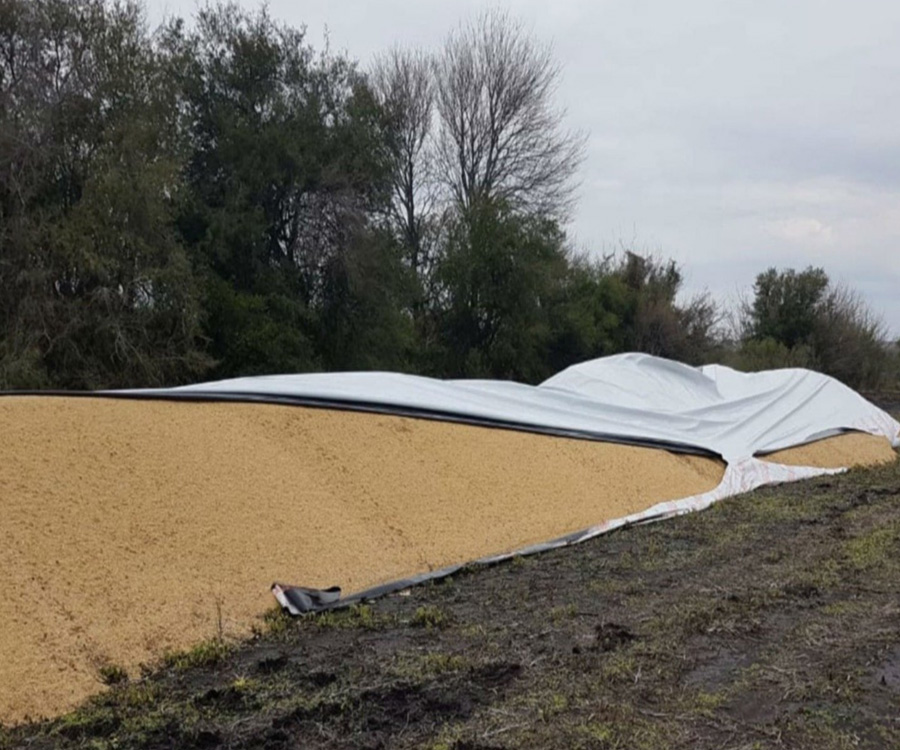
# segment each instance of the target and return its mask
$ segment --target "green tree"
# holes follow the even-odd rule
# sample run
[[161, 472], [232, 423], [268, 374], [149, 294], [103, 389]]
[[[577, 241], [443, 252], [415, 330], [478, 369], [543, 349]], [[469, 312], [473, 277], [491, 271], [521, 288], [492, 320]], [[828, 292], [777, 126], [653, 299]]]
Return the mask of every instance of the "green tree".
[[172, 229], [173, 202], [180, 190], [173, 90], [146, 31], [140, 6], [127, 2], [111, 5], [99, 0], [5, 0], [0, 9], [0, 387], [88, 387], [168, 384], [193, 378], [208, 366], [200, 338], [200, 308], [190, 264]]
[[609, 258], [594, 260], [583, 257], [571, 257], [568, 261], [563, 281], [549, 310], [551, 337], [548, 354], [548, 371], [555, 373], [575, 363], [624, 351], [626, 347], [627, 333], [625, 322], [631, 308], [631, 293], [622, 279], [611, 271]]
[[[348, 266], [358, 264], [358, 245], [372, 235], [371, 216], [384, 211], [388, 198], [388, 171], [379, 109], [365, 82], [348, 59], [325, 52], [317, 53], [306, 43], [303, 32], [274, 22], [264, 10], [249, 15], [231, 4], [202, 9], [194, 29], [188, 32], [179, 21], [169, 25], [165, 43], [183, 87], [183, 128], [192, 145], [185, 176], [190, 190], [179, 218], [180, 233], [207, 274], [208, 332], [220, 375], [309, 370], [337, 363], [333, 341], [323, 348], [321, 315], [337, 318], [336, 305], [372, 290], [353, 287], [359, 278]], [[336, 277], [351, 285], [334, 284]], [[383, 342], [389, 350], [398, 342]], [[371, 293], [365, 304], [375, 304]]]
[[513, 214], [502, 204], [487, 202], [475, 205], [454, 222], [449, 233], [447, 250], [437, 270], [442, 306], [438, 313], [441, 344], [444, 350], [443, 371], [448, 375], [505, 378], [535, 382], [549, 375], [547, 353], [551, 336], [549, 311], [566, 271], [567, 258], [564, 246], [564, 236], [554, 221]]
[[846, 287], [832, 284], [823, 269], [810, 267], [803, 271], [769, 269], [757, 276], [752, 302], [744, 305], [741, 326], [743, 345], [737, 357], [739, 366], [749, 369], [790, 366], [810, 367], [831, 375], [856, 388], [875, 388], [881, 384], [889, 368], [890, 354], [882, 322], [872, 314], [859, 295]]
[[415, 294], [416, 276], [405, 263], [405, 252], [388, 233], [379, 231], [358, 234], [339, 259], [330, 265], [326, 272], [324, 301], [319, 317], [318, 341], [323, 360], [328, 370], [385, 370], [400, 371], [412, 369], [416, 353], [415, 325], [408, 304]]
[[855, 388], [864, 389], [876, 389], [883, 385], [891, 364], [890, 348], [882, 321], [872, 313], [859, 294], [844, 286], [830, 284], [828, 291], [818, 309], [812, 344], [817, 364], [821, 370]]
[[747, 311], [747, 321], [745, 327], [745, 338], [757, 340], [772, 339], [790, 349], [798, 345], [809, 344], [814, 332], [818, 313], [829, 283], [828, 277], [822, 268], [809, 267], [800, 273], [792, 269], [780, 271], [772, 267], [757, 276], [754, 286], [754, 298]]
[[717, 327], [720, 313], [708, 294], [700, 294], [682, 304], [677, 300], [683, 284], [682, 272], [673, 260], [666, 261], [632, 252], [626, 252], [610, 271], [624, 283], [628, 290], [629, 305], [622, 321], [625, 335], [624, 346], [626, 350], [643, 352], [692, 364], [703, 364], [718, 344]]

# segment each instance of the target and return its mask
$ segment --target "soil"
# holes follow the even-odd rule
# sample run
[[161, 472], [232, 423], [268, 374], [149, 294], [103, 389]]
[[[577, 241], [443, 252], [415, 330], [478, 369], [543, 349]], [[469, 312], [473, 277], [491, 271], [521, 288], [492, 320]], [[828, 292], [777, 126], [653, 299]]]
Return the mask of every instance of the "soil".
[[573, 547], [480, 569], [341, 611], [291, 619], [273, 611], [256, 637], [239, 643], [217, 639], [172, 656], [145, 676], [129, 679], [109, 668], [110, 690], [59, 719], [0, 730], [0, 747], [61, 748], [428, 748], [438, 750], [571, 747], [576, 748], [897, 748], [900, 738], [900, 461], [882, 466], [763, 490], [721, 502], [707, 511], [622, 530]]

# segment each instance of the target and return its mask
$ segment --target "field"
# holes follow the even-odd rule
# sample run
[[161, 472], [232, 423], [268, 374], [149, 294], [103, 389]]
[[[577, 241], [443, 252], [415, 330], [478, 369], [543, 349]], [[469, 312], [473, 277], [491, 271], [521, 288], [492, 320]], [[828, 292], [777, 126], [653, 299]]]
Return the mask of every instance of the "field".
[[836, 748], [900, 747], [900, 462], [890, 466], [763, 490], [718, 504], [708, 511], [614, 533], [575, 547], [478, 570], [351, 609], [292, 620], [274, 611], [261, 632], [243, 645], [212, 640], [189, 651], [173, 654], [141, 680], [128, 680], [111, 667], [105, 675], [112, 688], [77, 711], [53, 721], [0, 730], [0, 747], [62, 748], [424, 748], [448, 750], [519, 748]]

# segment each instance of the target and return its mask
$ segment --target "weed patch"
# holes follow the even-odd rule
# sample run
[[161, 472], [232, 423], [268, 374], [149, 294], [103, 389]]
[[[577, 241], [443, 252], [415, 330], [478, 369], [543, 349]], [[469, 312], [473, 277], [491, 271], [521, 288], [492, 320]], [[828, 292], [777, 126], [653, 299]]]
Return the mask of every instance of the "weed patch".
[[162, 662], [165, 667], [179, 671], [214, 665], [222, 661], [231, 651], [232, 647], [220, 639], [216, 638], [202, 642], [190, 649], [166, 653], [163, 657]]
[[417, 608], [410, 621], [411, 626], [429, 629], [444, 628], [450, 624], [451, 620], [450, 616], [442, 609], [434, 605], [425, 605]]

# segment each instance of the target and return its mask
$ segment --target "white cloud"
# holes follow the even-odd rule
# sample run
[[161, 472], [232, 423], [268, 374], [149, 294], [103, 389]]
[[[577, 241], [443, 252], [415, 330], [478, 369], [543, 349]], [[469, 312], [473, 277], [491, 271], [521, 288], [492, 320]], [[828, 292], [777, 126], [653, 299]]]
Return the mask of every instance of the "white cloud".
[[819, 243], [831, 243], [833, 238], [833, 228], [814, 218], [800, 217], [771, 222], [767, 226], [767, 230], [774, 236], [791, 242], [802, 243], [812, 242]]

